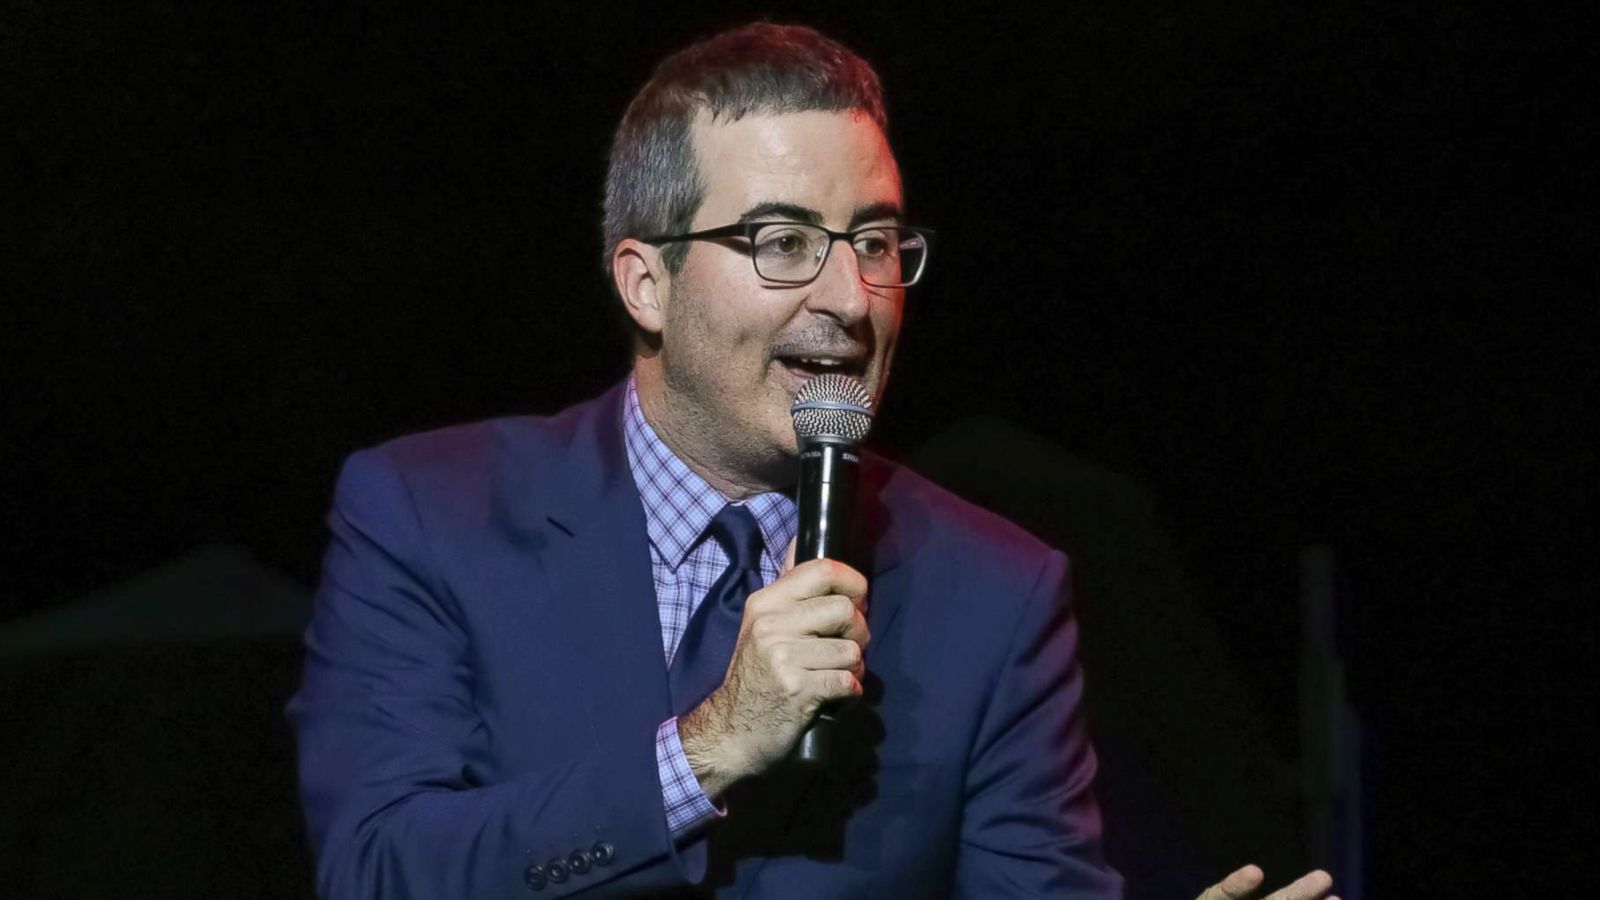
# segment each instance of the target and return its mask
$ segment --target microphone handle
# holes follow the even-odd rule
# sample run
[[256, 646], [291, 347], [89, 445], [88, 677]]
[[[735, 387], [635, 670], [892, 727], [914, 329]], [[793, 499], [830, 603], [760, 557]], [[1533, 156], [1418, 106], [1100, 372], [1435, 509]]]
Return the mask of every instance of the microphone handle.
[[[796, 544], [796, 564], [818, 558], [849, 559], [856, 475], [859, 458], [852, 444], [824, 439], [809, 439], [801, 442], [797, 499], [799, 529]], [[794, 752], [797, 761], [810, 765], [828, 765], [835, 756], [832, 746], [839, 726], [831, 704], [825, 704], [801, 736]]]

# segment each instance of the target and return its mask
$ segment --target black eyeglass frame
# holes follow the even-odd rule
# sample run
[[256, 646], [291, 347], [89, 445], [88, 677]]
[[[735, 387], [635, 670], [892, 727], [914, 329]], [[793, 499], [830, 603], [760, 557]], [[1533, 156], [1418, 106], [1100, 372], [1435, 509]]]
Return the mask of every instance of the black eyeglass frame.
[[[808, 284], [816, 279], [825, 267], [834, 243], [842, 239], [853, 247], [855, 238], [861, 234], [877, 230], [892, 229], [915, 234], [924, 241], [923, 254], [916, 271], [910, 280], [899, 284], [885, 285], [872, 282], [862, 275], [862, 282], [874, 287], [898, 289], [910, 287], [917, 284], [926, 268], [936, 233], [933, 229], [894, 224], [865, 226], [848, 232], [835, 231], [814, 223], [790, 221], [757, 221], [740, 223], [676, 235], [659, 235], [637, 238], [643, 243], [654, 245], [699, 240], [714, 240], [735, 237], [743, 237], [749, 244], [747, 255], [757, 276], [765, 281], [786, 286], [798, 286]], [[755, 258], [755, 236], [761, 229], [775, 226], [796, 226], [814, 229], [825, 233], [829, 238], [815, 271], [808, 279], [793, 281], [771, 278], [761, 273]]]

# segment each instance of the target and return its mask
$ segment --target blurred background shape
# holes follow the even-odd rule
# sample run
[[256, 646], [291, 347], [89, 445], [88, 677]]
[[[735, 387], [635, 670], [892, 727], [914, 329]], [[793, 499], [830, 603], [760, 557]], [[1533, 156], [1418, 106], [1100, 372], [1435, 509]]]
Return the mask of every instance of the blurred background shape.
[[298, 679], [301, 630], [309, 612], [310, 592], [234, 546], [212, 544], [119, 585], [0, 628], [0, 706], [4, 719], [0, 761], [0, 878], [8, 895], [38, 900], [105, 897], [312, 897], [312, 883], [294, 787], [294, 750], [281, 710]]

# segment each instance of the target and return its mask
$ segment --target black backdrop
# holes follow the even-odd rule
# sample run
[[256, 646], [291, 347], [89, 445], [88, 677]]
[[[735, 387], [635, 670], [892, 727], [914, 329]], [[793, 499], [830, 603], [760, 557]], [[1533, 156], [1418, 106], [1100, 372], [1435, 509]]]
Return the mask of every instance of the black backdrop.
[[[1571, 9], [1290, 8], [1260, 2], [1197, 2], [1033, 11], [968, 5], [768, 6], [752, 12], [817, 24], [877, 62], [890, 94], [893, 138], [915, 218], [942, 231], [930, 283], [915, 292], [879, 440], [890, 454], [910, 452], [955, 416], [982, 409], [1149, 486], [1176, 537], [1186, 574], [1267, 708], [1285, 756], [1294, 753], [1297, 550], [1316, 540], [1338, 549], [1350, 600], [1348, 672], [1373, 748], [1372, 873], [1378, 892], [1563, 888], [1553, 866], [1594, 837], [1559, 766], [1589, 731], [1574, 694], [1591, 684], [1594, 460], [1581, 428], [1596, 384], [1593, 201], [1593, 53]], [[6, 6], [9, 360], [5, 617], [36, 613], [210, 540], [236, 540], [307, 583], [314, 581], [330, 480], [345, 452], [399, 433], [502, 412], [548, 411], [601, 390], [627, 366], [598, 265], [597, 207], [608, 131], [656, 58], [689, 39], [742, 19], [700, 3], [546, 9], [526, 4], [66, 4]]]

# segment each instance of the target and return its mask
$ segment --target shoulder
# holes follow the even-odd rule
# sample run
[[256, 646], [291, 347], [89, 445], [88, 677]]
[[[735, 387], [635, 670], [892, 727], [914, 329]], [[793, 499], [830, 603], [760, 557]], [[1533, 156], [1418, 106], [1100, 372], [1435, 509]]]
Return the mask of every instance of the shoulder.
[[409, 483], [464, 480], [522, 457], [542, 458], [561, 445], [561, 428], [556, 423], [560, 416], [508, 416], [458, 424], [396, 437], [352, 453], [347, 463], [360, 467], [379, 467], [401, 473]]
[[336, 502], [351, 495], [373, 491], [403, 492], [411, 504], [421, 510], [479, 515], [507, 497], [526, 499], [533, 486], [560, 480], [571, 465], [599, 465], [598, 454], [584, 451], [579, 445], [599, 442], [612, 397], [608, 394], [550, 415], [509, 416], [464, 423], [398, 437], [351, 454], [345, 461], [336, 490]]

